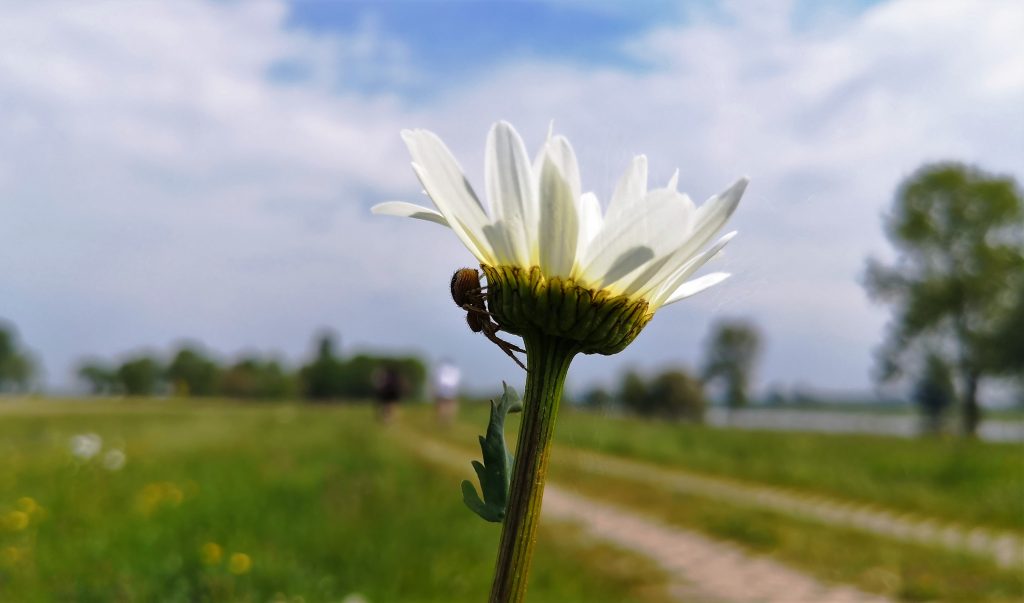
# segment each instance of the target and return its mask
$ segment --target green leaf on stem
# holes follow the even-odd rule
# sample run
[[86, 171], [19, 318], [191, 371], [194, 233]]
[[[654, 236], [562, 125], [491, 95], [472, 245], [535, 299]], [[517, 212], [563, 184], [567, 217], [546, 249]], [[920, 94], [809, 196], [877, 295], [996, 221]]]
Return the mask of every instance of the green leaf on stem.
[[490, 419], [485, 436], [478, 436], [484, 462], [471, 461], [479, 480], [483, 497], [482, 501], [470, 480], [464, 480], [461, 485], [465, 504], [480, 517], [489, 522], [501, 522], [505, 516], [510, 486], [513, 457], [507, 450], [504, 434], [504, 425], [507, 414], [521, 411], [523, 407], [520, 398], [514, 389], [503, 383], [504, 392], [498, 404], [491, 400]]

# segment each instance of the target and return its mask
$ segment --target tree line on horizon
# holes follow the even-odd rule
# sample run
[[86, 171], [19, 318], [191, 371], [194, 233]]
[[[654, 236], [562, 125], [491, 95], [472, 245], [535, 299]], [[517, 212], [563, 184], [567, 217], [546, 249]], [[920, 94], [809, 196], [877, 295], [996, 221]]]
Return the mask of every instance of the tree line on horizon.
[[376, 380], [383, 371], [395, 371], [406, 396], [419, 396], [424, 387], [427, 373], [425, 362], [414, 356], [397, 357], [381, 355], [359, 354], [346, 358], [339, 355], [335, 339], [330, 333], [318, 335], [314, 356], [299, 367], [291, 367], [272, 356], [246, 354], [232, 362], [222, 363], [201, 346], [194, 344], [182, 344], [165, 359], [157, 355], [145, 353], [133, 354], [119, 361], [87, 360], [80, 363], [76, 374], [94, 396], [135, 396], [214, 397], [253, 400], [283, 400], [302, 399], [322, 402], [373, 398]]

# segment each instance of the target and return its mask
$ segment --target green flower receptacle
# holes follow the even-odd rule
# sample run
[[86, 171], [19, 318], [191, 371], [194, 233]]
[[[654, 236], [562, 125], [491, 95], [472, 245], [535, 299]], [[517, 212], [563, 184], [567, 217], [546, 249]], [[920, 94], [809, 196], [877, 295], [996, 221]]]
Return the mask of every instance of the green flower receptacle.
[[488, 281], [487, 300], [490, 313], [503, 330], [521, 336], [527, 341], [537, 337], [558, 339], [575, 346], [580, 353], [611, 355], [623, 350], [635, 339], [653, 316], [647, 300], [611, 295], [605, 290], [594, 291], [578, 285], [572, 279], [546, 278], [538, 266], [528, 270], [513, 266], [490, 266], [481, 264]]

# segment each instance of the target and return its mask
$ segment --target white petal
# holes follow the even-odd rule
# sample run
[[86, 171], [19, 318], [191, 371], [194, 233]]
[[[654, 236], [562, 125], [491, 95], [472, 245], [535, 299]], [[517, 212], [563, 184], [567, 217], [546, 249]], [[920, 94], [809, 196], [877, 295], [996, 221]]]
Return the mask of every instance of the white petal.
[[580, 231], [576, 257], [579, 258], [585, 256], [586, 248], [597, 235], [603, 225], [603, 218], [599, 201], [594, 193], [590, 192], [581, 195], [580, 202], [580, 215], [579, 220], [580, 226], [579, 233]]
[[619, 255], [609, 267], [602, 277], [603, 281], [610, 284], [614, 284], [632, 274], [655, 258], [654, 250], [650, 247], [645, 245], [637, 245], [625, 251]]
[[569, 185], [565, 180], [553, 160], [549, 157], [543, 162], [540, 177], [539, 267], [548, 276], [566, 278], [572, 276], [579, 231], [576, 203]]
[[647, 158], [643, 155], [638, 155], [632, 161], [630, 165], [620, 179], [611, 198], [605, 218], [610, 221], [617, 220], [622, 215], [631, 211], [632, 206], [641, 202], [647, 193]]
[[483, 263], [493, 264], [493, 251], [484, 239], [483, 228], [489, 221], [480, 203], [455, 159], [441, 140], [434, 133], [424, 130], [404, 130], [402, 136], [414, 160], [413, 168], [431, 199], [467, 248]]
[[498, 122], [492, 127], [487, 140], [485, 163], [485, 179], [488, 198], [497, 224], [501, 223], [507, 231], [504, 236], [509, 256], [505, 261], [522, 266], [531, 266], [531, 249], [537, 226], [537, 209], [532, 180], [533, 175], [523, 141], [511, 125], [506, 122]]
[[646, 295], [661, 286], [715, 236], [735, 210], [749, 181], [745, 178], [740, 178], [726, 190], [710, 198], [695, 211], [694, 218], [694, 226], [689, 238], [671, 253], [669, 260], [662, 264], [658, 270], [652, 270], [643, 275], [644, 279], [638, 279], [631, 283], [626, 292], [630, 294]]
[[650, 297], [651, 303], [656, 307], [662, 305], [666, 299], [698, 270], [714, 257], [736, 236], [737, 232], [733, 231], [721, 237], [708, 249], [696, 255], [664, 280], [656, 289], [649, 289], [655, 293]]
[[380, 215], [390, 215], [402, 217], [408, 217], [420, 219], [437, 223], [447, 227], [449, 225], [447, 221], [441, 214], [434, 210], [407, 202], [399, 201], [382, 202], [370, 208], [372, 213]]
[[493, 252], [495, 262], [491, 265], [517, 265], [516, 254], [514, 246], [510, 240], [510, 232], [502, 221], [483, 227], [483, 233]]
[[697, 247], [702, 246], [716, 234], [724, 225], [737, 207], [749, 182], [748, 178], [742, 177], [727, 189], [719, 194], [713, 196], [703, 203], [697, 210], [695, 218], [695, 235], [699, 235], [703, 240]]
[[662, 306], [670, 304], [684, 299], [720, 283], [728, 278], [731, 274], [722, 272], [715, 272], [684, 283], [675, 290], [666, 300]]
[[573, 196], [574, 202], [578, 202], [581, 191], [580, 173], [576, 156], [568, 140], [563, 136], [553, 136], [549, 134], [549, 138], [536, 158], [534, 165], [534, 171], [539, 172], [542, 168], [544, 162], [547, 158], [551, 159], [568, 185]]
[[722, 248], [736, 235], [737, 231], [733, 231], [721, 237], [708, 251], [700, 252], [698, 244], [702, 246], [707, 241], [691, 232], [691, 237], [678, 249], [649, 267], [624, 289], [624, 293], [632, 295], [647, 296], [654, 292], [662, 291], [667, 294], [683, 280], [688, 277], [707, 261]]
[[674, 190], [678, 190], [679, 169], [677, 168], [674, 172], [667, 184], [665, 187]]
[[[650, 252], [647, 261], [665, 256], [682, 245], [689, 235], [693, 219], [694, 207], [692, 202], [687, 196], [668, 189], [659, 189], [651, 192], [639, 203], [613, 221], [610, 216], [605, 220], [604, 227], [588, 248], [588, 255], [583, 259], [581, 272], [590, 283], [604, 287], [614, 285], [618, 281], [633, 282], [628, 277], [631, 271], [624, 273], [620, 270], [612, 271], [612, 267], [620, 267], [621, 258], [628, 257], [638, 259], [643, 256], [632, 254], [637, 247], [649, 248]], [[633, 270], [641, 268], [646, 261], [635, 265]]]

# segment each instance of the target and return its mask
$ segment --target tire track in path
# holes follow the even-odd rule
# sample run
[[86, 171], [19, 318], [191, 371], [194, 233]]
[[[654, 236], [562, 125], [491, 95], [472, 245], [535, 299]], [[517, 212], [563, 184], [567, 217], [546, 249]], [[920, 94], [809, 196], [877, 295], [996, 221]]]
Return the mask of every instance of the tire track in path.
[[[830, 585], [766, 557], [749, 554], [736, 546], [711, 539], [693, 531], [670, 526], [624, 509], [569, 492], [549, 481], [545, 490], [543, 513], [544, 519], [576, 523], [585, 533], [650, 559], [669, 576], [669, 593], [680, 601], [718, 603], [887, 603], [889, 599], [851, 587]], [[471, 477], [470, 466], [462, 450], [418, 434], [395, 438], [426, 460]]]
[[956, 524], [932, 518], [899, 513], [866, 504], [857, 504], [821, 496], [804, 495], [781, 488], [703, 475], [675, 468], [662, 467], [649, 462], [625, 459], [607, 454], [560, 447], [558, 457], [560, 462], [593, 474], [619, 478], [673, 491], [698, 495], [814, 520], [828, 524], [854, 528], [892, 539], [941, 547], [956, 551], [965, 551], [990, 559], [1003, 568], [1019, 568], [1024, 561], [1024, 541], [1015, 534]]

